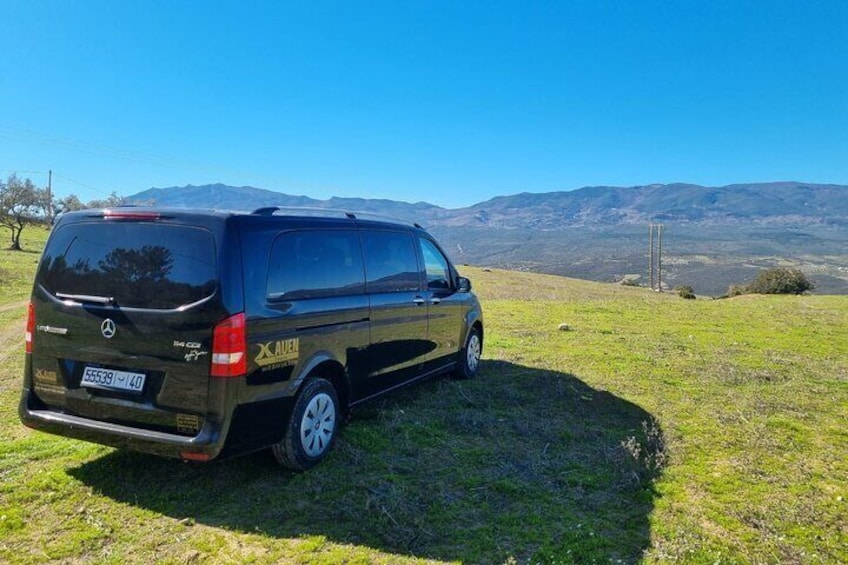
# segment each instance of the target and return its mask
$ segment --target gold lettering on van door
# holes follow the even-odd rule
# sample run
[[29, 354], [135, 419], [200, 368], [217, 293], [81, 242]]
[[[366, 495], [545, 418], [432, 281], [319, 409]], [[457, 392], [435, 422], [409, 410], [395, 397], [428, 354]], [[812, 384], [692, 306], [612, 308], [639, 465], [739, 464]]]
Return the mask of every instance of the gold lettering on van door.
[[281, 340], [257, 344], [260, 349], [258, 356], [255, 358], [255, 362], [261, 367], [278, 364], [291, 364], [299, 359], [299, 338], [291, 338], [293, 339]]
[[40, 392], [44, 392], [56, 394], [64, 394], [65, 390], [59, 380], [58, 372], [42, 369], [35, 369], [33, 374], [34, 388]]
[[35, 381], [39, 384], [55, 385], [59, 384], [58, 375], [55, 371], [51, 371], [43, 369], [35, 369], [34, 374]]

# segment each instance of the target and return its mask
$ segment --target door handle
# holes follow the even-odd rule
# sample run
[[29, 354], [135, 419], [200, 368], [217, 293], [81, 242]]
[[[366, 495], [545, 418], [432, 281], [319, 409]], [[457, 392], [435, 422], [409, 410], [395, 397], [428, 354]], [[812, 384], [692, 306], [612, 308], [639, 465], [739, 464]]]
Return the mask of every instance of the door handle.
[[431, 304], [436, 305], [440, 304], [442, 300], [441, 299], [441, 298], [436, 297], [432, 297], [430, 300]]
[[425, 300], [421, 297], [420, 296], [416, 296], [413, 300], [413, 302], [417, 305], [423, 305], [425, 304]]

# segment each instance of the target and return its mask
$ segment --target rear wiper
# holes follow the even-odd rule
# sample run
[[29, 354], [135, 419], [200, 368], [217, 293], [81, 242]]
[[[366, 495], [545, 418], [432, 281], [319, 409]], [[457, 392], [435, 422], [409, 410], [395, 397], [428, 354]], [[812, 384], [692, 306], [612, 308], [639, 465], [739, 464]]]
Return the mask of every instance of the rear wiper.
[[91, 295], [58, 293], [57, 291], [56, 295], [58, 298], [80, 302], [107, 305], [115, 304], [115, 300], [114, 297], [110, 297]]

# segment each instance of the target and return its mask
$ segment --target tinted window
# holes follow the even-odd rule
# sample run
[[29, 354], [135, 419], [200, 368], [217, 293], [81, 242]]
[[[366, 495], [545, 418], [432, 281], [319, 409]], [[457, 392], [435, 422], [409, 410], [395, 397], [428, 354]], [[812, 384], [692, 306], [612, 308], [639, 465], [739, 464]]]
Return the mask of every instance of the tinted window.
[[112, 298], [118, 306], [157, 309], [170, 309], [195, 302], [211, 295], [216, 287], [216, 268], [214, 240], [210, 232], [199, 228], [148, 223], [108, 222], [71, 224], [60, 228], [54, 233], [44, 254], [37, 280], [50, 294], [89, 295]]
[[381, 292], [415, 291], [420, 289], [419, 269], [412, 237], [408, 233], [383, 231], [362, 231], [363, 250], [365, 257], [368, 292], [376, 293]]
[[306, 298], [349, 295], [364, 292], [364, 274], [358, 236], [355, 231], [316, 231], [287, 232], [279, 236], [272, 246], [267, 287], [267, 294], [270, 300], [286, 300]]
[[450, 272], [447, 260], [433, 243], [425, 239], [420, 239], [421, 247], [425, 265], [428, 289], [448, 289], [451, 287], [450, 282]]

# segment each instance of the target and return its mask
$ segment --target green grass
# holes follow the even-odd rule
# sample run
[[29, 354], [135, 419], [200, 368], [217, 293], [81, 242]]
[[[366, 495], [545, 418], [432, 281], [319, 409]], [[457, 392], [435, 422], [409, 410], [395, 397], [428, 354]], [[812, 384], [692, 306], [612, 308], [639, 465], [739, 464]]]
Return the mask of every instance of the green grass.
[[24, 251], [13, 251], [8, 249], [8, 229], [0, 229], [0, 242], [5, 243], [0, 246], [0, 307], [28, 299], [37, 263], [49, 232], [45, 227], [38, 225], [30, 225], [25, 228], [22, 234], [21, 245]]
[[[483, 302], [487, 322], [485, 359], [480, 377], [467, 382], [435, 379], [358, 409], [329, 459], [304, 475], [280, 471], [267, 453], [206, 465], [190, 465], [50, 436], [21, 427], [16, 415], [22, 361], [23, 307], [0, 313], [0, 562], [188, 563], [561, 563], [686, 561], [695, 563], [848, 562], [848, 457], [848, 297], [746, 296], [722, 301], [688, 301], [639, 289], [521, 273], [465, 268]], [[29, 279], [2, 287], [6, 303], [26, 298], [34, 267], [19, 256], [1, 255], [3, 272], [27, 268]], [[43, 239], [25, 241], [35, 251]], [[562, 322], [572, 331], [557, 331]]]

